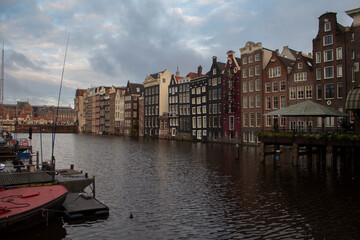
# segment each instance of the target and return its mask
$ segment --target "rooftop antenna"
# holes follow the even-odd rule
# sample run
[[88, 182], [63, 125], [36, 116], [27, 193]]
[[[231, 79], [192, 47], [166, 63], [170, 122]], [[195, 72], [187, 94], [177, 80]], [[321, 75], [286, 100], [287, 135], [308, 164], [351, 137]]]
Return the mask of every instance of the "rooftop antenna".
[[1, 72], [0, 87], [0, 103], [3, 104], [4, 96], [4, 42], [3, 40], [2, 56]]

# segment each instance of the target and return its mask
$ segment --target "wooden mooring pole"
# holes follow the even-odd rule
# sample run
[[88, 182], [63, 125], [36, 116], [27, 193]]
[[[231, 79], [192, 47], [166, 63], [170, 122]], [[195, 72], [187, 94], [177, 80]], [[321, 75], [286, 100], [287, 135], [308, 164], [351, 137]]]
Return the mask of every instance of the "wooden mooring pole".
[[260, 155], [260, 161], [261, 163], [265, 163], [265, 154], [266, 146], [264, 142], [261, 142], [260, 145], [261, 152]]
[[299, 151], [299, 147], [298, 143], [293, 142], [295, 143], [293, 143], [293, 147], [292, 162], [294, 166], [297, 166], [298, 165]]

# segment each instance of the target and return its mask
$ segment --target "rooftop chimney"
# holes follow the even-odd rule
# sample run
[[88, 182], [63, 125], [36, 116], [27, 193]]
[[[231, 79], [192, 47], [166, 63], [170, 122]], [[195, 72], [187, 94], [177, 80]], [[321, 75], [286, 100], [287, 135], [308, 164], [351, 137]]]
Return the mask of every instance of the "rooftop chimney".
[[202, 67], [203, 66], [199, 65], [198, 70], [198, 76], [201, 76], [202, 74]]
[[211, 57], [213, 58], [213, 64], [216, 64], [217, 60], [217, 57], [215, 56]]

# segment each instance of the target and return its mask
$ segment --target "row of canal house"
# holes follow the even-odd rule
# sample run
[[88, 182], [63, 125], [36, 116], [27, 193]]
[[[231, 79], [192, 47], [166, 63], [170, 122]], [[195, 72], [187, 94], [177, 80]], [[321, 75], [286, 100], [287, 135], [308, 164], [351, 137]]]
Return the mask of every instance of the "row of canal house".
[[[240, 59], [233, 50], [228, 51], [226, 63], [217, 62], [217, 57], [213, 57], [211, 67], [207, 73], [203, 75], [201, 65], [196, 73], [190, 73], [183, 78], [178, 71], [173, 75], [167, 70], [148, 75], [143, 84], [128, 83], [126, 87], [99, 87], [86, 90], [87, 94], [84, 127], [85, 131], [93, 132], [109, 130], [109, 134], [119, 134], [161, 138], [190, 139], [225, 142], [257, 143], [256, 133], [263, 130], [303, 130], [315, 131], [325, 125], [326, 129], [333, 130], [337, 128], [339, 119], [330, 117], [324, 119], [312, 117], [306, 118], [290, 118], [267, 116], [266, 113], [306, 100], [310, 100], [331, 107], [340, 111], [345, 111], [345, 101], [348, 92], [360, 84], [359, 66], [360, 58], [360, 9], [355, 9], [346, 12], [353, 20], [352, 27], [344, 27], [337, 22], [336, 13], [328, 12], [319, 17], [319, 27], [317, 35], [313, 40], [313, 54], [307, 54], [285, 47], [281, 51], [264, 48], [261, 43], [248, 42], [240, 50]], [[107, 129], [106, 104], [112, 105], [115, 110], [114, 122], [110, 120]], [[109, 104], [106, 97], [100, 98], [102, 94], [109, 94]], [[110, 94], [114, 95], [113, 101]], [[99, 103], [104, 100], [104, 105]]]

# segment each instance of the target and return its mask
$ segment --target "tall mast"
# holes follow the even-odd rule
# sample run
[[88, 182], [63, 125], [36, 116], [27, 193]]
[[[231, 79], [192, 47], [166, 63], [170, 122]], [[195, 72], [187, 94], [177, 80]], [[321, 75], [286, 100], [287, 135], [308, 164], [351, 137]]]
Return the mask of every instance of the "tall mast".
[[0, 88], [0, 102], [2, 105], [4, 98], [4, 44], [3, 42], [2, 54], [2, 58], [1, 71]]

